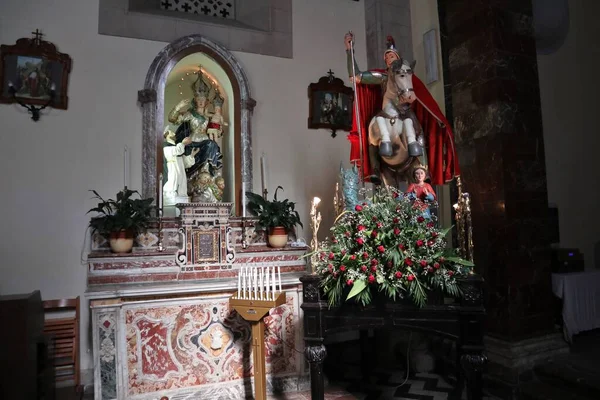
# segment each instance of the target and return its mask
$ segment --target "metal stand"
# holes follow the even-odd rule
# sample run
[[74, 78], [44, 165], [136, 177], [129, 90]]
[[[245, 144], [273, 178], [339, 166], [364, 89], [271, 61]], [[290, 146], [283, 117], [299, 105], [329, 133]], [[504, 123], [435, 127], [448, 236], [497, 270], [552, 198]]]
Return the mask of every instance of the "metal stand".
[[265, 349], [264, 334], [265, 330], [264, 317], [268, 314], [271, 309], [279, 306], [285, 303], [286, 296], [284, 292], [280, 292], [275, 296], [275, 300], [259, 300], [239, 299], [236, 294], [230, 298], [229, 304], [230, 308], [236, 310], [242, 318], [251, 323], [252, 331], [252, 347], [254, 367], [255, 395], [255, 400], [266, 400], [266, 378]]

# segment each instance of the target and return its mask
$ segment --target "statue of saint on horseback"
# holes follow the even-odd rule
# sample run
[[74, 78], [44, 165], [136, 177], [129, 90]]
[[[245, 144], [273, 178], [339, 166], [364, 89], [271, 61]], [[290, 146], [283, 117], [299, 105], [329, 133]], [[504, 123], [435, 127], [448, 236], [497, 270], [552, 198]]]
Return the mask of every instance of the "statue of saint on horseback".
[[360, 71], [353, 56], [354, 37], [352, 33], [347, 33], [345, 39], [348, 61], [348, 71], [355, 87], [354, 126], [349, 138], [352, 144], [351, 161], [361, 166], [362, 178], [377, 184], [383, 183], [396, 187], [411, 176], [416, 165], [429, 164], [432, 184], [442, 184], [459, 174], [455, 154], [453, 138], [448, 122], [424, 85], [414, 74], [415, 61], [409, 62], [401, 57], [392, 38], [388, 35], [387, 48], [384, 53], [385, 70]]

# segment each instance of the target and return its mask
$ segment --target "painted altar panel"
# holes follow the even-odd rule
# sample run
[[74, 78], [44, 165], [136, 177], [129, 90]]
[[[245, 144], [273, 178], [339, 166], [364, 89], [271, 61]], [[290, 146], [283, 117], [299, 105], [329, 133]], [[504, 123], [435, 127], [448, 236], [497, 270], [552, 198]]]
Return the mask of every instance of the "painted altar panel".
[[[122, 332], [122, 348], [126, 359], [119, 362], [123, 378], [122, 392], [117, 398], [147, 398], [151, 394], [177, 393], [183, 395], [199, 394], [198, 389], [205, 395], [218, 387], [240, 394], [244, 389], [243, 378], [252, 378], [251, 333], [249, 324], [234, 313], [229, 313], [228, 302], [230, 294], [226, 293], [189, 299], [166, 299], [159, 302], [143, 302], [133, 305], [123, 304], [121, 314], [124, 328]], [[286, 304], [271, 311], [270, 316], [265, 319], [266, 325], [265, 333], [267, 373], [273, 376], [296, 376], [301, 374], [303, 363], [295, 349], [301, 345], [298, 311], [299, 307], [298, 291], [289, 291]]]

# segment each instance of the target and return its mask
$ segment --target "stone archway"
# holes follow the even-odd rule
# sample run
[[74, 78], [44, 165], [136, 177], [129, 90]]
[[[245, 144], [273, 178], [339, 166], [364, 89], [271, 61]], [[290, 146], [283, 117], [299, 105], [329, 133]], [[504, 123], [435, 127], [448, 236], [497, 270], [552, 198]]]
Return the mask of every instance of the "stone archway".
[[235, 179], [235, 201], [238, 214], [241, 210], [241, 193], [239, 189], [244, 182], [247, 190], [252, 191], [252, 163], [251, 118], [253, 109], [256, 103], [250, 96], [248, 80], [240, 64], [232, 54], [222, 46], [201, 35], [190, 35], [179, 39], [167, 45], [155, 58], [148, 71], [143, 90], [138, 91], [138, 100], [142, 107], [142, 194], [144, 198], [157, 197], [157, 182], [162, 166], [162, 132], [164, 124], [164, 91], [167, 78], [171, 70], [180, 60], [188, 55], [200, 52], [212, 57], [226, 73], [232, 85], [234, 96], [234, 140], [235, 154], [234, 169], [239, 172]]

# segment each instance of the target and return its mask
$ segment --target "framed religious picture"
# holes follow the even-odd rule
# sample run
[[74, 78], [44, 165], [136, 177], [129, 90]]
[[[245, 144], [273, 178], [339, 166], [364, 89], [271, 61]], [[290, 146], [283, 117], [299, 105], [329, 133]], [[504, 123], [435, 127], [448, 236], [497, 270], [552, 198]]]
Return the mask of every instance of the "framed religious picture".
[[30, 109], [34, 108], [27, 105], [68, 109], [68, 80], [72, 62], [69, 55], [58, 52], [54, 44], [40, 39], [41, 33], [36, 30], [34, 39], [24, 38], [18, 39], [15, 45], [0, 45], [0, 103], [12, 103], [16, 102]]
[[333, 72], [330, 70], [327, 76], [321, 77], [317, 83], [311, 83], [308, 88], [309, 104], [309, 108], [308, 129], [319, 129], [323, 128], [331, 130], [335, 138], [335, 130], [340, 130], [351, 131], [352, 123], [353, 92], [352, 88], [345, 86], [342, 80], [333, 76]]

